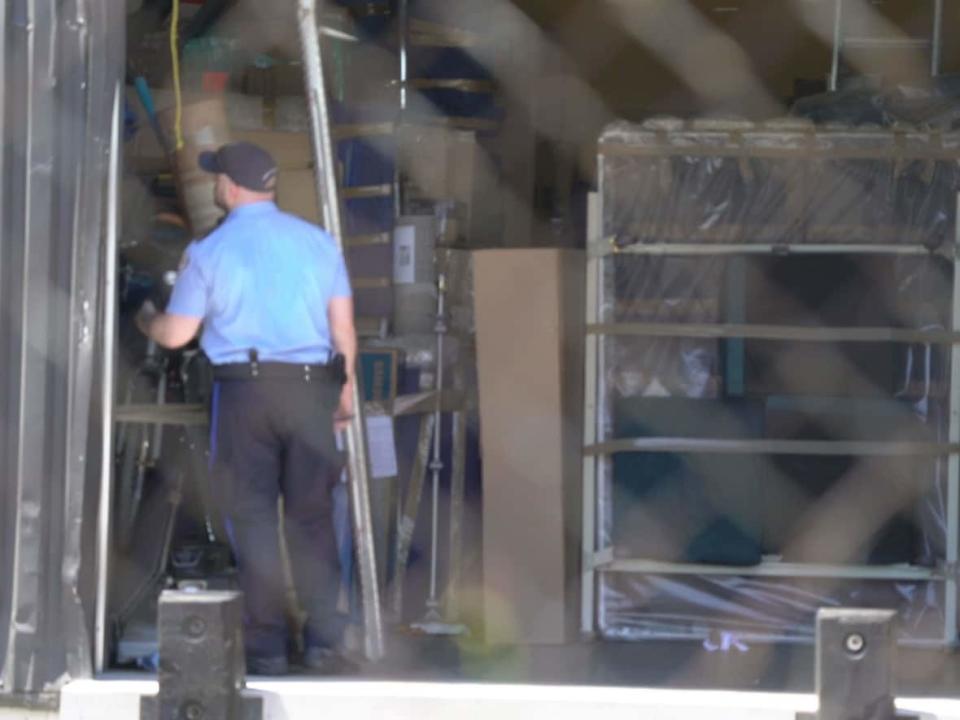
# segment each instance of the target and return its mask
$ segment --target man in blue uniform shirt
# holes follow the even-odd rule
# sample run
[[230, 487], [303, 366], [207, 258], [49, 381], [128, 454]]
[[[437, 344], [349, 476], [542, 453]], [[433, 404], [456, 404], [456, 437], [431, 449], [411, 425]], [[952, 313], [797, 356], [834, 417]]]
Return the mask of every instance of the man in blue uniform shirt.
[[[141, 330], [164, 348], [184, 347], [203, 326], [201, 345], [215, 367], [210, 431], [213, 479], [238, 565], [239, 582], [245, 598], [245, 634], [248, 668], [253, 675], [286, 673], [288, 645], [276, 506], [279, 495], [284, 497], [286, 536], [298, 599], [309, 616], [305, 629], [306, 665], [317, 670], [336, 670], [344, 623], [336, 608], [339, 581], [331, 494], [338, 471], [334, 432], [350, 421], [356, 347], [352, 295], [344, 259], [333, 239], [318, 227], [278, 209], [274, 202], [277, 167], [268, 152], [250, 143], [233, 143], [199, 156], [201, 168], [216, 175], [216, 201], [228, 214], [218, 228], [186, 250], [166, 313], [146, 306], [137, 319]], [[339, 353], [344, 362], [332, 362]]]

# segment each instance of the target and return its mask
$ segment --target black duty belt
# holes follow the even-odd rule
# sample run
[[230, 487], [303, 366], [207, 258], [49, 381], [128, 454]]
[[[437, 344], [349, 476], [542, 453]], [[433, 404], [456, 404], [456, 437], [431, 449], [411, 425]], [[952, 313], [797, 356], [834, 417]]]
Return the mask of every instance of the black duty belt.
[[337, 380], [334, 366], [325, 364], [301, 364], [278, 362], [258, 362], [254, 363], [233, 363], [214, 366], [213, 371], [214, 379], [219, 381], [230, 380], [292, 380], [325, 382]]
[[344, 355], [336, 353], [328, 364], [303, 364], [279, 362], [260, 362], [257, 349], [251, 349], [248, 354], [250, 359], [249, 363], [233, 363], [214, 366], [213, 373], [215, 380], [257, 380], [261, 379], [296, 380], [307, 382], [331, 382], [343, 385], [347, 379]]

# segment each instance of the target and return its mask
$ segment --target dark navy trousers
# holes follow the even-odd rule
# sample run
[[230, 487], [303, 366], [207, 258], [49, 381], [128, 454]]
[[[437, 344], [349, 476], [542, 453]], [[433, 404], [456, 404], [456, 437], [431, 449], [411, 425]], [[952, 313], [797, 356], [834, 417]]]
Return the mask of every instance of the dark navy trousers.
[[279, 544], [277, 505], [279, 495], [284, 497], [286, 540], [299, 604], [308, 615], [304, 640], [307, 647], [339, 647], [346, 620], [336, 609], [340, 575], [334, 526], [332, 492], [341, 472], [342, 458], [335, 445], [332, 420], [339, 398], [340, 386], [328, 380], [272, 379], [218, 380], [214, 387], [211, 412], [212, 481], [238, 566], [239, 583], [245, 602], [245, 641], [248, 656], [260, 658], [286, 657], [288, 649], [284, 578]]

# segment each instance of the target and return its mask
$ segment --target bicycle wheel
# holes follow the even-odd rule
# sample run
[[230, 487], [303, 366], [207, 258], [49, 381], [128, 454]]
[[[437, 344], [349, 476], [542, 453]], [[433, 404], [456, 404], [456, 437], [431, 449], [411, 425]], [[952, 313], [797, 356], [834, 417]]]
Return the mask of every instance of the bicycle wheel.
[[[115, 462], [115, 499], [114, 514], [115, 542], [118, 550], [125, 552], [130, 549], [134, 535], [155, 436], [153, 426], [139, 423], [126, 423], [117, 427]], [[155, 390], [151, 389], [152, 380], [144, 375], [138, 375], [130, 381], [127, 392], [127, 403], [155, 402]]]
[[126, 441], [120, 451], [116, 481], [116, 539], [118, 550], [127, 551], [131, 546], [142, 494], [151, 441], [151, 434], [148, 427], [143, 425], [133, 425], [128, 427]]

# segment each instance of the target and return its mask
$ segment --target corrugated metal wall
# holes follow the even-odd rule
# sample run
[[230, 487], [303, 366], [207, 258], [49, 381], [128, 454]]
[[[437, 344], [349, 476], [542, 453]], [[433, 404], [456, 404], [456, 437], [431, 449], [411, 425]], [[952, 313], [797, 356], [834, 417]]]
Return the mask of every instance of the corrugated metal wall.
[[2, 694], [35, 693], [91, 671], [91, 594], [83, 589], [94, 568], [90, 537], [97, 519], [89, 510], [98, 482], [98, 454], [90, 452], [98, 409], [91, 402], [99, 368], [102, 265], [109, 144], [115, 92], [122, 73], [124, 45], [124, 4], [115, 0], [6, 0], [0, 7], [2, 165], [0, 169], [0, 638]]

